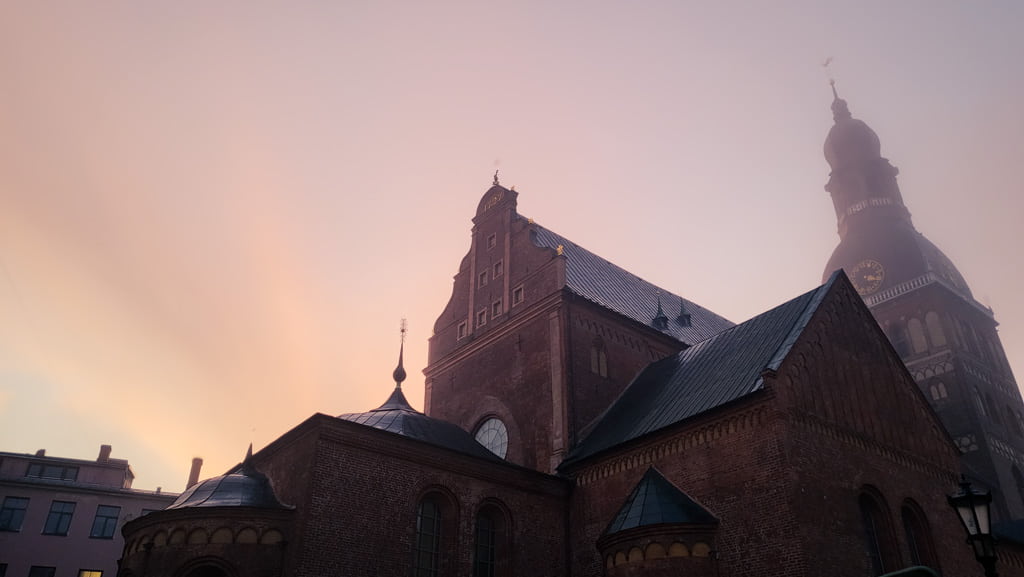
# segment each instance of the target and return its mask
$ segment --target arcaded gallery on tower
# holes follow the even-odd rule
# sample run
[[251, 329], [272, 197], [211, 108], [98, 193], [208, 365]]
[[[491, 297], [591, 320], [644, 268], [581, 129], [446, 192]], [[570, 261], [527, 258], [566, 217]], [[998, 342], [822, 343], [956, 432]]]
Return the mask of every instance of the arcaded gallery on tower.
[[[915, 229], [897, 184], [897, 171], [881, 154], [879, 138], [836, 97], [825, 150], [840, 239], [819, 287], [739, 324], [628, 272], [517, 212], [518, 192], [494, 181], [472, 213], [472, 240], [429, 340], [423, 413], [411, 408], [403, 393], [407, 378], [399, 353], [394, 390], [381, 406], [363, 413], [313, 416], [246, 458], [237, 469], [189, 487], [172, 506], [127, 523], [120, 575], [161, 577], [374, 575], [417, 576], [751, 577], [832, 575], [863, 577], [924, 565], [944, 575], [982, 574], [947, 498], [963, 476], [995, 496], [991, 514], [998, 528], [1024, 517], [1022, 401], [998, 338], [993, 312], [977, 302], [952, 262]], [[1024, 559], [1007, 528], [999, 550], [998, 571], [1004, 575], [1024, 575]]]

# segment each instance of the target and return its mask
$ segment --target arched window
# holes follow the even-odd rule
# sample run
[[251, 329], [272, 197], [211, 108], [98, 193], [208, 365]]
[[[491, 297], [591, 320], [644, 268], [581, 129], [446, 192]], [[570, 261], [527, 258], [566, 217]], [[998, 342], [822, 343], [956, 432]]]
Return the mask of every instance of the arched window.
[[870, 568], [871, 575], [881, 575], [895, 568], [898, 564], [895, 546], [889, 522], [887, 509], [875, 491], [866, 489], [859, 497], [858, 502], [863, 523], [866, 552]]
[[984, 417], [988, 416], [987, 411], [985, 404], [977, 387], [973, 388], [974, 397], [974, 401], [977, 409], [980, 415]]
[[501, 508], [491, 503], [481, 508], [476, 517], [474, 536], [473, 565], [473, 577], [500, 577], [508, 574], [509, 545], [507, 541], [507, 523], [506, 516]]
[[436, 577], [438, 572], [441, 542], [441, 507], [436, 497], [428, 496], [421, 501], [417, 509], [416, 532], [414, 544], [414, 576], [419, 577]]
[[908, 328], [913, 349], [915, 353], [925, 352], [928, 348], [928, 344], [925, 335], [924, 327], [919, 319], [913, 317], [908, 323]]
[[926, 314], [925, 318], [925, 322], [931, 341], [932, 347], [940, 347], [946, 345], [946, 340], [939, 316], [936, 312], [932, 311]]
[[910, 555], [911, 564], [927, 566], [933, 568], [937, 568], [937, 561], [929, 527], [926, 519], [921, 508], [913, 500], [907, 500], [900, 511]]
[[889, 337], [892, 344], [897, 353], [902, 357], [907, 356], [910, 352], [906, 327], [902, 322], [895, 322], [890, 326]]
[[599, 375], [603, 378], [608, 376], [606, 349], [602, 340], [599, 338], [594, 340], [591, 350], [591, 372]]
[[985, 398], [990, 417], [997, 424], [1002, 424], [1002, 420], [999, 412], [996, 405], [993, 402], [991, 396], [986, 393]]
[[936, 381], [930, 386], [930, 390], [931, 398], [936, 401], [948, 397], [947, 389], [942, 381]]

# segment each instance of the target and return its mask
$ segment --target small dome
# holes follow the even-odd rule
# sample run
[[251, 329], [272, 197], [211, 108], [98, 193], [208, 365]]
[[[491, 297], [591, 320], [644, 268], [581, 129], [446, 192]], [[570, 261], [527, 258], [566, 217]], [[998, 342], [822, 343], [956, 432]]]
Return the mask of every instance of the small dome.
[[393, 433], [466, 454], [491, 460], [498, 459], [493, 453], [478, 442], [467, 432], [453, 423], [430, 417], [412, 408], [408, 403], [400, 387], [396, 387], [385, 403], [376, 409], [367, 412], [342, 414], [338, 418]]
[[166, 508], [167, 510], [197, 507], [251, 507], [277, 509], [288, 509], [277, 498], [267, 477], [249, 465], [247, 460], [238, 472], [216, 477], [199, 482], [182, 493], [174, 503]]
[[832, 107], [835, 123], [829, 132], [824, 144], [824, 156], [833, 170], [862, 165], [867, 162], [881, 157], [880, 148], [880, 141], [877, 135], [867, 124], [860, 120], [852, 118], [845, 101], [837, 98], [833, 103]]

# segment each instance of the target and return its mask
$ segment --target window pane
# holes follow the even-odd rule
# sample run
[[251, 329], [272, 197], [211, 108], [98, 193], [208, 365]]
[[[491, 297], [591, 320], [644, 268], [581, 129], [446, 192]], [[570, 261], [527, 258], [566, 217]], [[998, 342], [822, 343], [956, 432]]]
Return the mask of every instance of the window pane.
[[97, 509], [90, 536], [94, 538], [113, 538], [116, 528], [120, 511], [120, 507], [99, 505]]
[[98, 570], [83, 570], [79, 570], [78, 577], [102, 577], [103, 572]]
[[436, 502], [431, 499], [425, 499], [418, 508], [416, 537], [414, 554], [415, 576], [420, 577], [435, 577], [438, 573], [438, 558], [440, 550], [440, 525], [441, 521], [439, 508]]
[[28, 498], [14, 497], [5, 497], [2, 509], [0, 509], [0, 531], [20, 531], [29, 500]]
[[75, 506], [74, 502], [53, 501], [44, 527], [43, 534], [52, 535], [67, 535], [68, 530], [73, 514]]
[[496, 531], [494, 518], [485, 512], [477, 516], [476, 524], [474, 558], [473, 577], [494, 577]]

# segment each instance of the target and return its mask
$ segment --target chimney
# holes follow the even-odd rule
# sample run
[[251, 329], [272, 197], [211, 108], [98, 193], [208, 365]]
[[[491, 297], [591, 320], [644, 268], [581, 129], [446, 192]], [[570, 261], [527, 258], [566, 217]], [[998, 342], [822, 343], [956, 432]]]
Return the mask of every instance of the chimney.
[[112, 446], [103, 444], [105, 445], [101, 445], [99, 455], [96, 462], [103, 463], [108, 461], [112, 450]]
[[194, 485], [198, 482], [201, 468], [203, 464], [203, 459], [198, 457], [193, 458], [191, 468], [186, 486], [186, 490]]
[[46, 453], [46, 450], [44, 449], [39, 449], [35, 454], [36, 457], [44, 457]]

